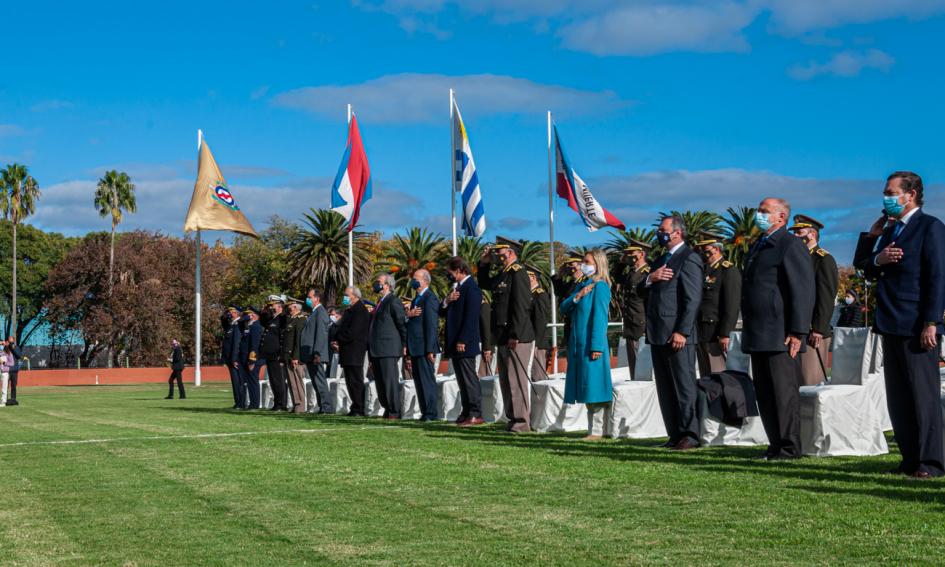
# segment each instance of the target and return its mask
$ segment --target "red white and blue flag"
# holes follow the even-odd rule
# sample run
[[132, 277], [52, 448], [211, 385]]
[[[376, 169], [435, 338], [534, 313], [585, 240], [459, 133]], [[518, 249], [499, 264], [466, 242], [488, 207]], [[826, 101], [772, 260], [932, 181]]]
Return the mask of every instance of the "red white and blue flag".
[[556, 125], [554, 131], [554, 137], [556, 152], [556, 173], [557, 195], [568, 202], [569, 207], [579, 214], [590, 233], [607, 226], [625, 230], [625, 224], [618, 219], [603, 207], [593, 195], [587, 185], [570, 165], [560, 141]]
[[331, 199], [331, 209], [343, 215], [347, 222], [347, 232], [351, 231], [357, 226], [361, 208], [372, 196], [372, 189], [369, 165], [357, 124], [356, 117], [352, 115], [350, 123], [347, 144], [341, 164], [332, 186]]

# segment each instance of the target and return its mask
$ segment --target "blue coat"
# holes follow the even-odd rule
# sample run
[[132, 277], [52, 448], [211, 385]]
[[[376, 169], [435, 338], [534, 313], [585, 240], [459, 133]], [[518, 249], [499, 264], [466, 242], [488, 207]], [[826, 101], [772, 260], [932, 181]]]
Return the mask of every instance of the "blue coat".
[[[445, 307], [440, 313], [446, 317], [444, 350], [448, 358], [470, 358], [479, 355], [481, 351], [480, 346], [481, 337], [480, 330], [480, 321], [482, 306], [482, 293], [475, 279], [470, 275], [463, 283], [456, 288], [459, 292], [459, 298]], [[460, 353], [456, 350], [457, 343], [462, 343], [466, 346], [464, 352]]]
[[408, 354], [413, 357], [419, 357], [431, 353], [436, 354], [440, 352], [438, 341], [439, 302], [432, 290], [428, 288], [421, 296], [415, 298], [411, 303], [411, 307], [419, 306], [422, 310], [422, 315], [407, 319], [407, 342]]
[[[611, 288], [605, 281], [596, 282], [592, 291], [575, 304], [574, 297], [580, 290], [594, 282], [590, 279], [579, 283], [572, 294], [562, 303], [560, 308], [563, 315], [570, 317], [571, 329], [568, 339], [568, 361], [565, 390], [565, 403], [597, 403], [612, 401], [612, 388], [609, 349], [607, 338], [609, 304], [611, 300]], [[596, 360], [591, 360], [591, 352], [601, 352], [602, 356]]]

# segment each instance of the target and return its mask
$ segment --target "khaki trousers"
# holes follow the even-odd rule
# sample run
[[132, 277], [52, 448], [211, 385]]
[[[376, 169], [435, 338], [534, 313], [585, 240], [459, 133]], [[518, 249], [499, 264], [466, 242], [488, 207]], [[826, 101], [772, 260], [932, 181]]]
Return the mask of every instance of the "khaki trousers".
[[546, 369], [547, 350], [535, 348], [531, 363], [531, 371], [530, 376], [532, 381], [538, 381], [545, 380], [550, 378]]
[[305, 365], [300, 363], [294, 366], [289, 361], [286, 365], [289, 387], [291, 394], [293, 406], [293, 413], [304, 413], [306, 410], [306, 394], [304, 386], [304, 380], [306, 376], [306, 372]]
[[506, 346], [498, 346], [498, 357], [499, 377], [505, 408], [505, 413], [509, 423], [506, 430], [516, 432], [525, 432], [530, 431], [530, 395], [528, 375], [526, 365], [530, 360], [533, 344], [519, 342], [514, 351]]
[[[825, 369], [828, 362], [828, 354], [831, 341], [831, 337], [825, 337], [822, 341], [819, 349], [815, 349], [808, 344], [805, 352], [799, 353], [798, 357], [800, 361], [804, 385], [816, 385], [828, 379], [824, 374], [824, 370], [821, 366], [820, 361], [822, 359]], [[820, 351], [821, 358], [818, 359], [817, 350]]]

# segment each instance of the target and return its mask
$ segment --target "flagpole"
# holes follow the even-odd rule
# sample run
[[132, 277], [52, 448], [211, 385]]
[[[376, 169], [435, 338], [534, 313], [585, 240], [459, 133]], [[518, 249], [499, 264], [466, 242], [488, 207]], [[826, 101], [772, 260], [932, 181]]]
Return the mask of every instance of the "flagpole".
[[[349, 287], [354, 287], [353, 247], [353, 232], [354, 228], [353, 226], [348, 229], [348, 283]], [[349, 102], [347, 105], [347, 123], [349, 127], [349, 131], [348, 135], [350, 136], [350, 125], [352, 117], [352, 106]]]
[[[553, 278], [556, 272], [554, 224], [554, 171], [552, 151], [552, 113], [548, 110], [547, 117], [547, 148], [548, 170], [548, 194], [549, 236], [550, 248], [549, 246], [550, 273]], [[551, 302], [552, 346], [553, 360], [553, 374], [558, 374], [557, 337], [557, 305], [553, 283], [550, 290]]]
[[456, 152], [454, 136], [455, 128], [454, 105], [454, 92], [451, 88], [449, 91], [450, 99], [450, 160], [451, 182], [450, 186], [451, 204], [452, 251], [453, 256], [456, 256], [458, 251], [455, 193], [456, 183]]
[[[196, 259], [195, 282], [195, 373], [194, 382], [195, 386], [201, 386], [201, 318], [202, 312], [201, 289], [201, 231], [197, 228], [196, 235]], [[199, 170], [199, 155], [202, 143], [202, 130], [198, 129], [198, 172]]]

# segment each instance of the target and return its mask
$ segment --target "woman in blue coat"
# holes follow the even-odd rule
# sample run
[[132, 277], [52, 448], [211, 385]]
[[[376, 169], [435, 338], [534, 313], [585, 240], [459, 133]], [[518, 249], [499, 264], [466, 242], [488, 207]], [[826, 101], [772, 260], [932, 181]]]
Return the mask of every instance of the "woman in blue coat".
[[571, 323], [567, 355], [568, 361], [565, 390], [565, 403], [586, 403], [588, 415], [588, 439], [600, 439], [604, 433], [605, 422], [612, 398], [611, 371], [607, 333], [611, 292], [608, 262], [604, 252], [599, 249], [593, 249], [586, 254], [580, 267], [585, 277], [576, 287], [574, 293], [561, 304], [561, 312], [570, 317]]

